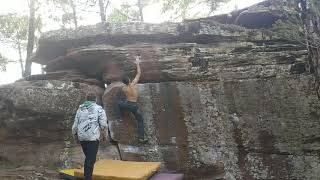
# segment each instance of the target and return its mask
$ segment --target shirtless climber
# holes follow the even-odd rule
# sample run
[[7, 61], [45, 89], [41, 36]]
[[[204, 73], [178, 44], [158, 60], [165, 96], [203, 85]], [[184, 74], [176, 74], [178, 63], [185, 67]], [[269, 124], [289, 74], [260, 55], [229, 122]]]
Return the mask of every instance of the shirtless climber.
[[136, 60], [137, 73], [135, 77], [131, 82], [129, 77], [124, 77], [122, 81], [125, 85], [122, 89], [122, 90], [126, 97], [126, 100], [122, 101], [121, 100], [118, 104], [120, 110], [121, 120], [123, 116], [123, 110], [127, 110], [133, 113], [138, 124], [138, 134], [139, 142], [144, 143], [147, 141], [144, 138], [144, 121], [142, 116], [139, 110], [139, 108], [137, 104], [138, 99], [138, 95], [137, 84], [140, 78], [141, 73], [140, 64], [140, 59], [137, 55]]

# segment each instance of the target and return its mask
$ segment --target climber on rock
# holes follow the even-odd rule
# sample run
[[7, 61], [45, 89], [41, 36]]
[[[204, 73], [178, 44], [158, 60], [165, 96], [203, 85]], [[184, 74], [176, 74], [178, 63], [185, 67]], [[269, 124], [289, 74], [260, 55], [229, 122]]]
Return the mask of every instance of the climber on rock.
[[133, 113], [138, 124], [138, 134], [139, 142], [143, 143], [147, 141], [144, 138], [144, 121], [142, 116], [139, 110], [139, 108], [137, 104], [138, 98], [138, 92], [137, 85], [140, 78], [141, 73], [140, 64], [140, 59], [137, 55], [135, 64], [136, 62], [137, 73], [132, 82], [129, 77], [124, 77], [122, 81], [125, 85], [122, 89], [122, 90], [126, 97], [126, 100], [122, 101], [119, 101], [118, 105], [120, 110], [120, 119], [124, 118], [123, 117], [123, 110], [127, 110]]
[[92, 175], [98, 149], [99, 145], [99, 140], [106, 141], [108, 133], [107, 122], [107, 118], [104, 109], [100, 106], [96, 104], [96, 95], [92, 93], [88, 93], [86, 97], [86, 101], [80, 105], [77, 111], [74, 123], [72, 127], [72, 133], [74, 137], [79, 143], [79, 140], [81, 145], [84, 153], [85, 154], [84, 171], [85, 180], [92, 180]]

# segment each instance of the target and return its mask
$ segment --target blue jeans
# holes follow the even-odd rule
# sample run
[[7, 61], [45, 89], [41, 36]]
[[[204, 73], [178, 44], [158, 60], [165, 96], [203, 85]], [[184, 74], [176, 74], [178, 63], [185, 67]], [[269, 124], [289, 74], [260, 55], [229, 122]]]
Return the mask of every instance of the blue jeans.
[[143, 121], [144, 121], [142, 116], [139, 110], [139, 108], [136, 102], [133, 102], [125, 100], [126, 101], [120, 101], [119, 100], [118, 105], [120, 112], [119, 111], [120, 118], [121, 120], [124, 116], [123, 110], [127, 110], [132, 113], [137, 121], [138, 126], [137, 130], [138, 132], [138, 136], [140, 139], [144, 139], [144, 125]]

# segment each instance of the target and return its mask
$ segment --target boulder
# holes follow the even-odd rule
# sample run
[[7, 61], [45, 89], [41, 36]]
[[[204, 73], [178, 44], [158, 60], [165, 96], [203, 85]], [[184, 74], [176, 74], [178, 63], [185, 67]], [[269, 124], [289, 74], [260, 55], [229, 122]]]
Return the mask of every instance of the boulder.
[[98, 86], [104, 88], [104, 83], [95, 78], [98, 78], [94, 76], [90, 76], [92, 77], [86, 75], [79, 70], [75, 69], [68, 69], [64, 70], [60, 70], [52, 72], [48, 72], [45, 74], [41, 74], [31, 75], [24, 78], [19, 81], [28, 81], [47, 80], [54, 80], [74, 82], [82, 83], [90, 85]]
[[281, 16], [277, 14], [280, 14], [280, 11], [260, 10], [259, 11], [255, 10], [246, 10], [242, 12], [241, 12], [235, 21], [236, 24], [238, 24], [247, 28], [272, 28], [273, 24], [278, 20], [279, 20]]
[[[320, 105], [316, 97], [316, 93], [310, 89], [313, 78], [302, 75], [294, 77], [283, 77], [267, 79], [249, 79], [240, 81], [210, 82], [173, 82], [151, 83], [142, 84], [138, 86], [140, 97], [138, 103], [143, 113], [146, 135], [148, 143], [141, 145], [136, 140], [136, 124], [134, 118], [127, 115], [123, 122], [118, 122], [115, 111], [112, 107], [116, 107], [114, 97], [121, 88], [121, 84], [111, 84], [104, 95], [103, 100], [110, 108], [106, 109], [110, 126], [110, 131], [114, 140], [118, 142], [122, 160], [153, 161], [163, 161], [164, 168], [171, 171], [181, 171], [186, 173], [188, 178], [197, 178], [218, 179], [222, 177], [229, 179], [268, 179], [272, 177], [287, 177], [284, 179], [314, 179], [320, 166], [317, 153], [319, 146], [316, 139], [319, 135], [319, 112]], [[309, 163], [315, 165], [306, 172]]]
[[110, 24], [104, 26], [100, 24], [89, 26], [84, 26], [80, 27], [76, 30], [64, 29], [49, 32], [42, 34], [36, 54], [31, 61], [46, 65], [50, 61], [60, 57], [66, 56], [69, 52], [75, 49], [95, 45], [109, 45], [118, 47], [137, 44], [141, 43], [158, 44], [192, 43], [206, 44], [223, 42], [227, 42], [247, 39], [256, 40], [256, 36], [249, 35], [253, 31], [248, 31], [241, 27], [230, 25], [226, 25], [210, 21], [194, 21], [196, 22], [174, 23], [153, 24], [139, 23], [132, 23]]
[[[72, 154], [80, 151], [74, 151], [74, 146], [80, 146], [73, 143], [72, 139], [71, 130], [75, 113], [79, 105], [84, 101], [86, 93], [90, 92], [95, 92], [98, 97], [102, 97], [103, 89], [99, 87], [80, 83], [50, 80], [51, 81], [41, 80], [36, 81], [23, 81], [1, 86], [0, 89], [0, 141], [2, 145], [0, 149], [0, 159], [12, 164], [16, 166], [31, 163], [37, 162], [37, 165], [43, 165], [53, 167], [69, 167], [75, 165], [71, 158]], [[114, 154], [115, 150], [109, 152], [110, 158], [119, 157], [119, 154]]]
[[[159, 93], [159, 84], [149, 84], [139, 85], [140, 96], [139, 105], [143, 113], [145, 122], [146, 137], [148, 138], [148, 142], [145, 146], [140, 146], [137, 141], [137, 136], [136, 121], [134, 117], [129, 114], [126, 115], [122, 122], [119, 122], [117, 115], [117, 100], [122, 98], [116, 97], [121, 91], [122, 83], [113, 83], [107, 87], [103, 98], [108, 118], [109, 130], [114, 141], [118, 142], [122, 160], [158, 161], [163, 162], [166, 169], [175, 170], [184, 170], [186, 165], [185, 163], [187, 159], [187, 136], [186, 128], [181, 115], [182, 112], [175, 108], [179, 108], [179, 98], [174, 89], [176, 88], [175, 83], [161, 83], [160, 87], [164, 90], [169, 87], [172, 87], [173, 95], [167, 97], [157, 93]], [[173, 97], [172, 101], [168, 100]]]
[[286, 20], [290, 14], [294, 13], [287, 7], [285, 7], [287, 2], [275, 0], [266, 0], [261, 2], [245, 8], [238, 10], [236, 10], [228, 14], [217, 15], [207, 18], [203, 19], [209, 19], [212, 21], [216, 21], [223, 24], [232, 24], [241, 26], [246, 28], [253, 29], [261, 29], [265, 28], [269, 29], [274, 25], [277, 20]]
[[133, 79], [136, 72], [135, 55], [141, 54], [141, 65], [142, 73], [140, 81], [142, 83], [173, 81], [203, 81], [223, 79], [224, 80], [256, 78], [266, 78], [279, 75], [288, 75], [298, 71], [291, 71], [297, 63], [303, 66], [299, 73], [304, 73], [303, 68], [306, 62], [307, 54], [303, 47], [292, 45], [272, 45], [265, 47], [250, 45], [235, 44], [232, 48], [225, 44], [213, 45], [201, 45], [192, 43], [186, 44], [161, 45], [141, 44], [137, 44], [133, 46], [116, 47], [103, 45], [79, 49], [71, 52], [66, 56], [50, 61], [46, 67], [47, 71], [52, 72], [58, 71], [64, 69], [70, 69], [77, 68], [84, 73], [93, 76], [99, 74], [105, 83], [109, 84], [113, 82], [120, 81], [124, 76], [128, 76]]
[[[115, 159], [142, 161], [162, 161], [164, 171], [182, 172], [186, 174], [186, 179], [225, 179], [229, 180], [274, 179], [300, 179], [313, 180], [319, 177], [320, 168], [319, 153], [320, 146], [319, 137], [320, 104], [315, 91], [314, 78], [308, 71], [308, 53], [305, 47], [291, 42], [286, 42], [270, 34], [266, 36], [264, 28], [269, 27], [277, 18], [275, 0], [268, 0], [257, 5], [240, 11], [233, 17], [233, 24], [224, 24], [218, 23], [209, 18], [186, 21], [179, 23], [149, 24], [139, 23], [102, 24], [82, 27], [76, 30], [61, 30], [44, 33], [41, 37], [36, 55], [32, 57], [35, 62], [46, 65], [47, 74], [30, 76], [21, 81], [0, 87], [0, 143], [0, 162], [8, 162], [17, 164], [38, 162], [46, 167], [76, 167], [84, 160], [80, 147], [71, 141], [70, 129], [77, 107], [84, 99], [86, 93], [92, 91], [96, 93], [107, 114], [110, 134], [114, 144], [107, 147], [101, 146], [99, 157]], [[135, 118], [127, 111], [121, 122], [118, 118], [117, 102], [124, 97], [121, 91], [123, 84], [118, 82], [125, 74], [133, 78], [135, 74], [134, 55], [141, 54], [142, 75], [138, 89], [140, 97], [138, 103], [144, 118], [145, 132], [148, 142], [140, 145], [137, 140], [137, 126]], [[248, 27], [252, 25], [251, 29], [234, 25], [236, 23]], [[108, 84], [104, 92], [104, 83]]]

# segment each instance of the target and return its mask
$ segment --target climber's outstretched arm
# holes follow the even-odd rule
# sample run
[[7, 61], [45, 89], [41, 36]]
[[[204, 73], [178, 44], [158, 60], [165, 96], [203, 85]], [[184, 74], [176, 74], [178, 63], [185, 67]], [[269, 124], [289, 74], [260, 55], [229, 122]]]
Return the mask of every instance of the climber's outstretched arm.
[[139, 81], [141, 75], [140, 60], [139, 56], [136, 57], [136, 63], [135, 61], [137, 68], [137, 73], [133, 81], [132, 82], [133, 85], [136, 85]]

